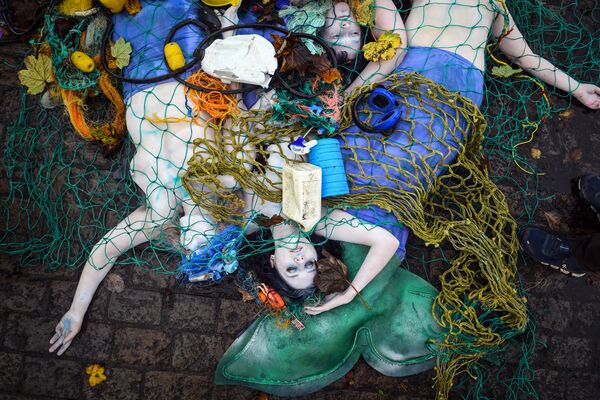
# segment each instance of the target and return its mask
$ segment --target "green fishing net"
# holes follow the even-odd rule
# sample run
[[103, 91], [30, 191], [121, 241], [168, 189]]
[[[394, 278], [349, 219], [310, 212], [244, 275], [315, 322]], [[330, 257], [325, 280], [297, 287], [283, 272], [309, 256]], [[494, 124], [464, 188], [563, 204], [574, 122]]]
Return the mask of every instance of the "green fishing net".
[[[75, 70], [67, 62], [64, 51], [83, 50], [86, 39], [69, 37], [47, 16], [41, 35], [31, 39], [35, 56], [52, 55], [54, 79], [46, 84], [46, 92], [35, 97], [22, 92], [20, 115], [7, 129], [1, 164], [9, 183], [2, 204], [1, 251], [16, 257], [22, 267], [79, 268], [89, 262], [92, 268], [103, 268], [109, 261], [162, 273], [177, 274], [179, 265], [189, 256], [189, 247], [217, 240], [227, 227], [237, 226], [233, 233], [238, 258], [274, 249], [274, 240], [257, 241], [244, 238], [251, 220], [260, 232], [274, 223], [259, 212], [264, 203], [281, 201], [280, 165], [275, 158], [291, 161], [286, 145], [312, 128], [323, 138], [351, 125], [353, 106], [370, 87], [364, 87], [341, 103], [340, 89], [334, 85], [314, 86], [321, 74], [306, 82], [289, 72], [287, 78], [299, 92], [325, 91], [315, 100], [296, 99], [283, 89], [273, 110], [235, 113], [222, 120], [194, 111], [188, 90], [173, 82], [170, 92], [145, 88], [141, 109], [128, 106], [127, 123], [130, 136], [121, 134], [126, 113], [111, 89], [122, 85], [97, 64], [99, 73], [86, 77], [84, 84], [73, 86]], [[349, 175], [350, 187], [364, 191], [324, 201], [331, 208], [367, 208], [373, 204], [392, 213], [418, 237], [408, 243], [404, 265], [442, 289], [435, 303], [439, 323], [452, 333], [439, 343], [437, 392], [444, 399], [453, 383], [464, 387], [472, 376], [480, 377], [468, 398], [483, 398], [483, 378], [490, 374], [476, 361], [490, 361], [490, 353], [506, 350], [506, 341], [523, 331], [523, 353], [530, 353], [532, 325], [527, 319], [525, 303], [516, 273], [516, 223], [509, 213], [504, 196], [491, 182], [515, 188], [509, 195], [523, 200], [517, 222], [530, 223], [539, 204], [537, 170], [528, 160], [527, 143], [545, 121], [563, 110], [551, 99], [567, 95], [505, 65], [505, 60], [492, 43], [486, 58], [485, 97], [480, 113], [472, 103], [415, 74], [390, 78], [388, 89], [400, 98], [418, 98], [418, 102], [406, 102], [406, 109], [426, 112], [426, 127], [439, 120], [460, 128], [454, 137], [437, 136], [432, 128], [428, 139], [410, 144], [416, 150], [379, 175]], [[562, 5], [520, 0], [506, 4], [532, 49], [581, 82], [595, 82], [600, 71], [600, 4], [596, 1], [575, 1]], [[510, 399], [532, 393], [527, 362], [521, 362], [512, 377], [503, 381]], [[326, 72], [318, 44], [301, 55], [320, 73]], [[371, 137], [358, 135], [364, 151], [371, 152], [371, 165], [391, 152], [372, 148]], [[363, 31], [373, 23], [369, 1], [352, 5], [363, 15]], [[339, 66], [349, 82], [364, 65], [358, 61]], [[97, 38], [86, 49], [92, 58], [100, 56], [99, 33], [87, 34]], [[318, 15], [303, 23], [300, 10], [292, 18], [298, 25], [322, 25]], [[273, 9], [259, 9], [263, 22], [276, 19]], [[349, 142], [342, 138], [342, 150], [361, 160]], [[424, 149], [438, 157], [431, 165], [419, 150]], [[360, 110], [367, 122], [375, 117], [366, 109]], [[87, 22], [74, 23], [78, 36]], [[144, 153], [150, 167], [138, 167]], [[403, 14], [411, 4], [397, 4]], [[140, 133], [159, 138], [149, 142]], [[370, 35], [361, 35], [361, 42], [371, 41]], [[365, 189], [365, 181], [378, 182]], [[442, 143], [442, 147], [431, 147], [434, 141]], [[380, 177], [394, 183], [380, 184]], [[49, 101], [61, 106], [49, 109]]]

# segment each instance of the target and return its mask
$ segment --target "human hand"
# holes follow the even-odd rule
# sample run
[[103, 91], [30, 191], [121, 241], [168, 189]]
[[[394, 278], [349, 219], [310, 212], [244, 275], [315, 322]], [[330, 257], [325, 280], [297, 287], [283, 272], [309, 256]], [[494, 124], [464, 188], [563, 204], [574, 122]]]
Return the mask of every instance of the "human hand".
[[600, 87], [592, 84], [580, 84], [578, 88], [573, 92], [573, 96], [579, 100], [582, 104], [591, 109], [600, 109]]
[[344, 292], [333, 293], [326, 296], [320, 304], [316, 306], [305, 306], [303, 311], [307, 314], [312, 315], [316, 315], [321, 313], [346, 304], [350, 303], [355, 296], [357, 296], [355, 292], [344, 291]]
[[73, 339], [80, 331], [83, 319], [83, 315], [79, 315], [79, 314], [70, 310], [61, 318], [55, 329], [55, 335], [50, 340], [50, 345], [49, 352], [53, 352], [58, 349], [57, 355], [60, 356], [65, 352], [70, 345]]

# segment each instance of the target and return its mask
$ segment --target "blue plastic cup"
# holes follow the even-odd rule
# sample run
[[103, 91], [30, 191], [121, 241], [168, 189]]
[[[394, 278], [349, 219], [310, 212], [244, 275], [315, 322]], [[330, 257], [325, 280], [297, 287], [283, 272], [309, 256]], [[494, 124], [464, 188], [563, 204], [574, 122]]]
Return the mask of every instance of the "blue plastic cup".
[[346, 176], [340, 145], [337, 139], [330, 138], [325, 139], [319, 139], [316, 146], [312, 148], [309, 154], [309, 162], [322, 168], [322, 197], [329, 197], [347, 194], [349, 193], [349, 188]]

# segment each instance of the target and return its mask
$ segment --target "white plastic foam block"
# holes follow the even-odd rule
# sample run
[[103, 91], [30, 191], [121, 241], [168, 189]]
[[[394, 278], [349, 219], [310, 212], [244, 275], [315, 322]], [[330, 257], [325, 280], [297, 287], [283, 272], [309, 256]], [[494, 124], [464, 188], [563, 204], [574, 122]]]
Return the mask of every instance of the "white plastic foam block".
[[275, 72], [278, 64], [275, 55], [275, 50], [271, 42], [255, 33], [251, 35], [237, 35], [222, 39], [216, 39], [206, 50], [201, 65], [203, 70], [210, 75], [218, 78], [225, 83], [236, 82], [259, 85], [266, 88]]
[[282, 200], [282, 212], [288, 218], [300, 224], [305, 231], [311, 230], [321, 217], [321, 198], [322, 172], [320, 167], [307, 163], [296, 163], [292, 164], [286, 164], [283, 169], [282, 183], [283, 187]]

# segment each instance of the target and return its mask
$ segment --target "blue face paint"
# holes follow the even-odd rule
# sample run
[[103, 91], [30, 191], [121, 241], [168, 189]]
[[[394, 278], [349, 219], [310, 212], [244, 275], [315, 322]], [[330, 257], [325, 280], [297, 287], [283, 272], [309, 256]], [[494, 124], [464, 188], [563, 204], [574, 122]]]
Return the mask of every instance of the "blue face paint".
[[70, 333], [71, 323], [70, 319], [65, 319], [63, 322], [63, 336], [67, 336]]

